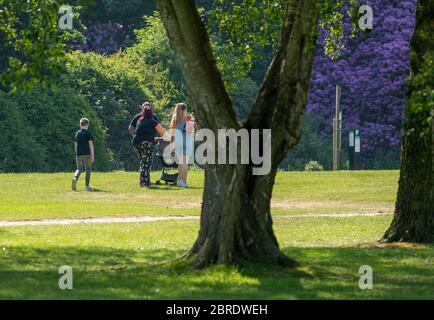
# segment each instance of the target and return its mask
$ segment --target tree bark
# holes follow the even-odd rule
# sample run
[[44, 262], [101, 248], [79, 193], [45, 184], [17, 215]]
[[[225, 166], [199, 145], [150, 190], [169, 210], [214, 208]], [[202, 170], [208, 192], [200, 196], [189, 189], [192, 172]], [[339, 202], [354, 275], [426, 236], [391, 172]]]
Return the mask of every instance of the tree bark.
[[200, 127], [214, 130], [231, 128], [262, 129], [272, 129], [272, 168], [270, 174], [262, 176], [253, 176], [252, 171], [253, 165], [205, 165], [205, 185], [203, 199], [200, 230], [197, 240], [187, 256], [193, 258], [199, 267], [217, 263], [230, 264], [239, 263], [245, 260], [263, 260], [286, 266], [293, 266], [297, 263], [282, 253], [273, 231], [270, 203], [277, 167], [290, 147], [294, 146], [300, 138], [300, 130], [305, 109], [315, 46], [315, 33], [317, 26], [317, 16], [315, 0], [289, 0], [279, 49], [269, 68], [256, 102], [246, 122], [239, 124], [236, 120], [235, 113], [214, 59], [206, 30], [197, 11], [193, 0], [158, 0], [157, 4], [171, 45], [174, 50], [192, 99], [194, 109]]
[[[421, 243], [434, 242], [434, 236], [434, 141], [432, 124], [426, 121], [434, 111], [427, 108], [428, 100], [419, 112], [414, 105], [414, 95], [420, 95], [420, 83], [414, 81], [415, 77], [422, 73], [426, 65], [425, 54], [434, 54], [434, 23], [432, 19], [434, 12], [434, 2], [430, 0], [418, 1], [416, 26], [411, 44], [411, 75], [407, 94], [405, 132], [402, 145], [401, 158], [401, 167], [397, 199], [394, 216], [391, 226], [386, 232], [382, 240], [386, 242], [404, 241]], [[427, 84], [432, 91], [432, 82]]]

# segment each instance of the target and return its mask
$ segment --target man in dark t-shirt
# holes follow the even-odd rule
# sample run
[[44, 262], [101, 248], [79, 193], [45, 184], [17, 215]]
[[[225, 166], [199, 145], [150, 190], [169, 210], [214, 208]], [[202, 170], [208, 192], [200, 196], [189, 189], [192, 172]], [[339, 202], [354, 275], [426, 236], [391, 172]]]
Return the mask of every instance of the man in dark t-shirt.
[[88, 129], [89, 125], [89, 120], [83, 117], [80, 121], [80, 125], [81, 129], [76, 133], [75, 138], [75, 147], [77, 166], [72, 182], [72, 190], [77, 192], [77, 183], [81, 173], [85, 171], [86, 175], [85, 180], [85, 191], [91, 191], [93, 190], [90, 184], [91, 169], [91, 165], [94, 161], [94, 150], [93, 137]]

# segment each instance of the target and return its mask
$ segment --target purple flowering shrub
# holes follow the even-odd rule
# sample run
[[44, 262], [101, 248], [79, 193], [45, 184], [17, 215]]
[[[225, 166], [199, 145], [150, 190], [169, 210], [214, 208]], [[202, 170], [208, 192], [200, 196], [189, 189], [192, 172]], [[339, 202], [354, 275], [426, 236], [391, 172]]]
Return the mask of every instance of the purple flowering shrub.
[[127, 30], [122, 24], [109, 22], [105, 23], [95, 23], [89, 22], [87, 25], [87, 29], [82, 32], [84, 36], [85, 40], [80, 43], [75, 45], [74, 49], [83, 51], [84, 52], [92, 51], [101, 54], [111, 54], [116, 52], [120, 49], [122, 49], [129, 45], [128, 41], [129, 39]]
[[342, 87], [343, 131], [343, 146], [348, 144], [348, 133], [351, 128], [357, 128], [361, 129], [362, 145], [362, 155], [367, 167], [377, 167], [375, 163], [383, 162], [379, 167], [388, 167], [386, 161], [395, 161], [394, 167], [399, 163], [399, 150], [405, 102], [406, 80], [409, 75], [410, 55], [409, 45], [413, 32], [415, 21], [416, 0], [373, 0], [365, 2], [373, 7], [374, 15], [374, 29], [368, 34], [361, 33], [354, 39], [348, 40], [338, 60], [333, 60], [324, 54], [323, 43], [326, 34], [322, 30], [318, 43], [318, 49], [315, 57], [311, 88], [308, 101], [308, 112], [313, 113], [323, 118], [331, 127], [322, 129], [322, 137], [330, 141], [332, 121], [335, 105], [335, 87], [338, 83]]

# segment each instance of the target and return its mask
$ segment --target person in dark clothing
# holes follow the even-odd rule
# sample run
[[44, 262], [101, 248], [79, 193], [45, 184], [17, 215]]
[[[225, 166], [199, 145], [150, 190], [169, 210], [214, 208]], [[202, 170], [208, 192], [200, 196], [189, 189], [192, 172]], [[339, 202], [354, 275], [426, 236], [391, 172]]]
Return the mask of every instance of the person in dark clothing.
[[94, 150], [93, 137], [88, 129], [89, 125], [89, 120], [86, 118], [82, 118], [80, 121], [80, 125], [81, 129], [76, 133], [75, 138], [75, 149], [76, 155], [77, 169], [72, 180], [72, 190], [77, 192], [77, 183], [81, 173], [85, 171], [86, 174], [85, 179], [85, 191], [91, 191], [93, 190], [90, 184], [91, 170], [91, 166], [94, 161]]
[[[143, 113], [143, 109], [147, 106], [151, 107], [152, 109], [152, 106], [150, 102], [144, 102], [141, 107], [141, 112], [135, 115], [131, 121], [129, 125], [128, 129], [132, 137], [133, 136], [134, 136], [137, 125], [138, 120], [142, 117]], [[160, 121], [157, 115], [154, 113], [152, 118], [158, 122], [160, 122]]]
[[140, 187], [150, 187], [150, 174], [155, 146], [154, 138], [157, 133], [161, 136], [165, 136], [166, 132], [159, 122], [155, 120], [152, 108], [148, 105], [144, 107], [140, 117], [137, 122], [134, 136], [133, 137], [132, 142], [138, 153], [140, 160]]

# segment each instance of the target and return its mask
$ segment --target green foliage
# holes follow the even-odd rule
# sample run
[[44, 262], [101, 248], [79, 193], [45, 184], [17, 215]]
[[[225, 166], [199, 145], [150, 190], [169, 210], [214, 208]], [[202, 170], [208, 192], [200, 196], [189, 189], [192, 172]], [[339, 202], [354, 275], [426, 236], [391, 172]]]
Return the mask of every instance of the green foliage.
[[60, 71], [65, 60], [65, 42], [77, 36], [76, 32], [65, 32], [57, 28], [59, 16], [58, 12], [60, 7], [58, 1], [52, 0], [39, 1], [35, 0], [0, 0], [0, 83], [0, 89], [15, 91], [19, 88], [29, 88], [34, 84], [42, 80], [46, 80], [52, 75]]
[[332, 142], [327, 143], [320, 135], [321, 129], [327, 125], [324, 120], [310, 113], [305, 115], [302, 135], [299, 143], [294, 148], [290, 150], [285, 158], [282, 162], [279, 167], [283, 169], [296, 170], [304, 170], [306, 163], [314, 159], [320, 162], [327, 171], [331, 168], [332, 158]]
[[39, 144], [35, 137], [35, 129], [31, 124], [27, 122], [20, 110], [16, 100], [0, 91], [0, 155], [0, 172], [30, 172], [36, 170], [46, 171], [48, 168], [48, 163], [45, 162], [45, 148]]
[[79, 127], [79, 121], [81, 117], [88, 117], [91, 123], [90, 129], [95, 138], [95, 170], [111, 170], [110, 155], [105, 146], [105, 132], [102, 128], [100, 120], [84, 98], [70, 89], [53, 86], [47, 87], [36, 85], [31, 89], [24, 92], [18, 92], [14, 95], [1, 95], [1, 105], [5, 107], [2, 112], [4, 119], [0, 127], [5, 134], [3, 139], [11, 139], [4, 141], [4, 153], [0, 158], [0, 162], [3, 162], [4, 171], [20, 172], [25, 171], [72, 171], [75, 167], [74, 136]]
[[68, 56], [67, 72], [63, 77], [62, 81], [83, 95], [98, 114], [107, 130], [107, 145], [114, 155], [114, 168], [136, 169], [137, 161], [132, 149], [131, 140], [128, 130], [129, 123], [134, 115], [140, 112], [140, 107], [143, 102], [148, 101], [152, 102], [156, 112], [164, 123], [168, 121], [169, 114], [165, 111], [170, 105], [170, 95], [172, 91], [172, 84], [165, 73], [152, 66], [148, 66], [121, 52], [109, 57], [102, 56], [94, 53], [88, 53], [74, 52]]
[[117, 19], [117, 21], [127, 21], [133, 16], [132, 13], [143, 12], [144, 14], [144, 10], [149, 4], [150, 0], [100, 0], [104, 8], [108, 18], [113, 19]]
[[238, 119], [241, 120], [247, 117], [254, 102], [258, 93], [259, 89], [258, 85], [252, 79], [248, 78], [240, 79], [236, 84], [236, 90], [231, 96], [236, 113]]
[[305, 166], [305, 171], [311, 172], [316, 171], [324, 171], [324, 169], [322, 165], [317, 161], [309, 161]]
[[[280, 35], [287, 3], [287, 0], [217, 0], [215, 6], [206, 12], [205, 16], [210, 34], [216, 33], [224, 44], [221, 48], [224, 53], [218, 55], [217, 60], [221, 69], [231, 67], [233, 79], [238, 80], [247, 76], [250, 72], [255, 61], [263, 60], [263, 50], [268, 48], [275, 52], [280, 44]], [[353, 22], [352, 36], [356, 31], [356, 21], [358, 17], [358, 8], [359, 0], [328, 0], [322, 1], [318, 7], [318, 16], [321, 26], [329, 31], [324, 43], [325, 51], [332, 58], [337, 58], [344, 45], [344, 20], [349, 16]]]
[[164, 89], [160, 94], [166, 97], [165, 104], [167, 113], [171, 107], [178, 102], [187, 100], [187, 89], [183, 81], [181, 71], [176, 62], [174, 53], [169, 44], [163, 24], [160, 19], [158, 13], [154, 12], [153, 16], [148, 16], [144, 18], [146, 27], [135, 31], [137, 42], [135, 45], [127, 49], [126, 53], [136, 66], [145, 65], [156, 73], [160, 73], [169, 79], [165, 82]]
[[217, 31], [217, 33], [224, 43], [221, 50], [225, 52], [217, 58], [220, 68], [225, 68], [232, 66], [234, 73], [233, 75], [235, 79], [240, 79], [246, 77], [249, 73], [252, 67], [253, 61], [262, 59], [260, 52], [262, 48], [271, 46], [274, 50], [278, 49], [280, 33], [285, 11], [287, 1], [283, 0], [217, 0], [214, 9], [207, 12], [208, 27], [212, 31]]
[[[170, 89], [171, 95], [171, 103], [172, 105], [180, 101], [188, 101], [187, 89], [183, 81], [182, 74], [180, 69], [176, 61], [174, 53], [167, 38], [165, 29], [157, 11], [151, 16], [145, 17], [145, 28], [141, 29], [135, 31], [137, 43], [126, 50], [128, 55], [133, 58], [137, 64], [142, 63], [154, 67], [162, 72], [166, 72], [173, 85]], [[227, 43], [215, 33], [211, 33], [210, 38], [217, 64], [227, 88], [229, 92], [235, 92], [237, 89], [237, 82], [241, 79], [239, 75], [241, 74], [237, 61], [231, 51], [226, 49]]]
[[406, 122], [405, 126], [406, 130], [406, 134], [410, 134], [414, 132], [423, 135], [432, 133], [432, 113], [434, 109], [434, 90], [433, 86], [434, 80], [434, 52], [429, 52], [423, 56], [423, 61], [421, 61], [421, 68], [417, 74], [414, 74], [411, 80], [412, 90], [408, 107], [406, 109]]
[[344, 22], [349, 16], [353, 23], [353, 28], [350, 35], [355, 37], [357, 28], [356, 24], [358, 11], [359, 0], [336, 0], [334, 1], [322, 1], [321, 3], [319, 16], [320, 18], [320, 26], [327, 31], [327, 35], [324, 41], [324, 52], [333, 59], [339, 58], [341, 52], [344, 48], [345, 44], [345, 39]]

